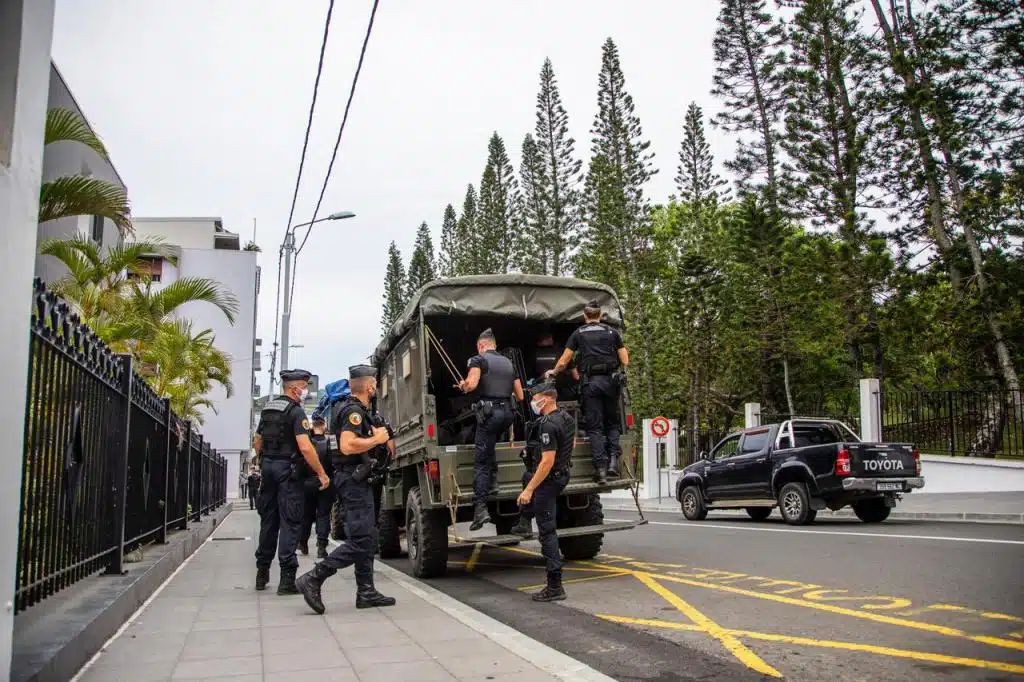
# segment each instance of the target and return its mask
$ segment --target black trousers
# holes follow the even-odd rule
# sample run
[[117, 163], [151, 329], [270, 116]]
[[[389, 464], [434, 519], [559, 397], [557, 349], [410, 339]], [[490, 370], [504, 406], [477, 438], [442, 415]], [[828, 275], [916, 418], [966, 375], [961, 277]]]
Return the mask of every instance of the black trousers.
[[561, 575], [563, 563], [556, 533], [557, 499], [566, 486], [569, 480], [569, 472], [564, 470], [557, 472], [551, 472], [548, 476], [535, 490], [530, 504], [522, 508], [525, 518], [536, 517], [538, 530], [538, 537], [546, 563], [546, 570], [548, 574]]
[[255, 509], [255, 505], [259, 490], [259, 488], [249, 487], [248, 490], [248, 497], [251, 510]]
[[299, 543], [303, 544], [308, 543], [315, 523], [317, 546], [327, 547], [330, 530], [330, 519], [331, 507], [337, 495], [332, 484], [327, 489], [309, 492], [305, 495], [304, 514], [300, 530]]
[[346, 536], [344, 542], [333, 550], [318, 566], [318, 570], [326, 576], [334, 575], [338, 570], [354, 565], [356, 581], [359, 587], [368, 587], [373, 585], [373, 561], [378, 543], [373, 490], [367, 482], [357, 482], [350, 477], [354, 468], [346, 467], [335, 473], [333, 484], [345, 509], [344, 528]]
[[499, 438], [506, 434], [513, 422], [514, 414], [509, 403], [495, 405], [489, 417], [484, 418], [478, 417], [475, 439], [474, 480], [474, 504], [482, 503], [486, 500], [497, 469], [495, 452], [496, 444]]
[[258, 546], [255, 554], [257, 567], [270, 568], [276, 549], [280, 568], [295, 571], [298, 566], [296, 552], [304, 503], [304, 496], [301, 482], [291, 480], [291, 464], [286, 460], [264, 459], [261, 465], [262, 482], [256, 505], [261, 520]]
[[595, 468], [608, 468], [610, 457], [621, 457], [621, 418], [619, 406], [619, 390], [609, 375], [590, 376], [584, 384], [582, 391], [582, 403], [586, 430], [591, 444], [593, 464]]

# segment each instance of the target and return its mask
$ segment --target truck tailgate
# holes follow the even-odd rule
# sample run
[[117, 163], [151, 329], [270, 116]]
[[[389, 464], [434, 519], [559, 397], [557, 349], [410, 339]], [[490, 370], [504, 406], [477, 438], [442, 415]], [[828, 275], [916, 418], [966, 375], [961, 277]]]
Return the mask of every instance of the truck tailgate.
[[842, 447], [850, 453], [852, 475], [858, 477], [874, 477], [897, 478], [918, 476], [913, 444], [885, 443], [860, 443], [846, 443]]

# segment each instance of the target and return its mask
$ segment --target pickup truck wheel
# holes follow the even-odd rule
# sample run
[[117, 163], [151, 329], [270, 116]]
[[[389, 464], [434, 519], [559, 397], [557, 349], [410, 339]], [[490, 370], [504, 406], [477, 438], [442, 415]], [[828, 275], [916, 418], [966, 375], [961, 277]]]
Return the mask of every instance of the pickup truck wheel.
[[859, 519], [866, 523], [879, 523], [885, 521], [889, 516], [892, 509], [885, 504], [884, 498], [876, 498], [855, 503], [852, 505], [854, 512]]
[[707, 517], [708, 511], [704, 503], [702, 493], [698, 487], [694, 486], [688, 486], [683, 491], [681, 497], [681, 506], [685, 519], [692, 521], [698, 521], [703, 520]]
[[753, 521], [764, 521], [772, 514], [772, 508], [768, 507], [749, 507], [744, 509]]
[[386, 510], [382, 508], [379, 513], [378, 520], [378, 551], [381, 559], [389, 559], [398, 558], [401, 554], [399, 518], [401, 511], [397, 510]]
[[343, 508], [340, 502], [336, 500], [331, 507], [330, 526], [330, 534], [333, 539], [339, 542], [345, 540], [344, 521], [344, 517]]
[[804, 525], [813, 521], [817, 512], [810, 505], [810, 500], [806, 484], [799, 482], [791, 482], [784, 485], [778, 494], [779, 508], [784, 521], [791, 525]]
[[421, 493], [417, 486], [409, 491], [406, 508], [406, 531], [409, 559], [412, 566], [414, 576], [418, 578], [430, 578], [442, 576], [447, 569], [448, 541], [447, 518], [445, 509], [428, 510], [423, 508]]
[[[558, 539], [560, 550], [566, 561], [580, 561], [593, 559], [600, 552], [603, 542], [603, 533], [563, 538]], [[579, 509], [566, 509], [566, 527], [578, 527], [598, 525], [603, 525], [603, 508], [598, 495], [590, 495], [586, 507]]]

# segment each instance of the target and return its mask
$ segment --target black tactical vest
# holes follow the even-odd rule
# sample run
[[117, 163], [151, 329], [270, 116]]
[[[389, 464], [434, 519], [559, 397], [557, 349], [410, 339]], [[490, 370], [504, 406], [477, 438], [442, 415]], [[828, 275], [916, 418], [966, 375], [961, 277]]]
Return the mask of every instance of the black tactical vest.
[[292, 459], [298, 452], [297, 444], [291, 422], [291, 410], [298, 407], [297, 403], [284, 396], [280, 396], [267, 403], [261, 413], [260, 421], [262, 426], [261, 433], [263, 444], [262, 459]]
[[332, 436], [324, 435], [314, 435], [310, 437], [317, 452], [321, 465], [328, 476], [331, 476], [333, 471], [332, 452], [331, 442], [336, 440]]
[[[336, 437], [340, 438], [341, 428], [345, 423], [349, 423], [350, 414], [355, 413], [360, 414], [360, 421], [357, 436], [363, 438], [370, 438], [373, 434], [370, 414], [356, 397], [350, 396], [340, 403], [332, 427], [332, 431]], [[340, 442], [330, 452], [331, 462], [335, 471], [343, 467], [354, 467], [361, 463], [361, 457], [341, 454]]]
[[559, 408], [545, 417], [547, 419], [556, 423], [564, 437], [557, 445], [555, 462], [552, 468], [553, 472], [569, 471], [575, 440], [575, 423], [568, 411]]
[[613, 373], [619, 365], [615, 330], [602, 323], [588, 323], [577, 329], [578, 342], [579, 366], [584, 375], [600, 375]]
[[481, 377], [475, 392], [476, 398], [484, 400], [508, 400], [512, 394], [516, 377], [514, 366], [510, 360], [494, 351], [488, 351], [482, 356], [486, 367], [486, 371], [481, 370]]

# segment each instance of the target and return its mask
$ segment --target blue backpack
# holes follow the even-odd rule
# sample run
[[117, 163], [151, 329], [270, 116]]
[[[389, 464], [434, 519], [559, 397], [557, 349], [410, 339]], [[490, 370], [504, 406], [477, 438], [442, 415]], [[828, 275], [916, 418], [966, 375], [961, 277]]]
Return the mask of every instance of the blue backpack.
[[322, 417], [328, 421], [328, 428], [329, 426], [331, 408], [337, 403], [351, 395], [351, 391], [348, 379], [341, 379], [330, 383], [325, 386], [323, 393], [312, 415], [313, 418]]

